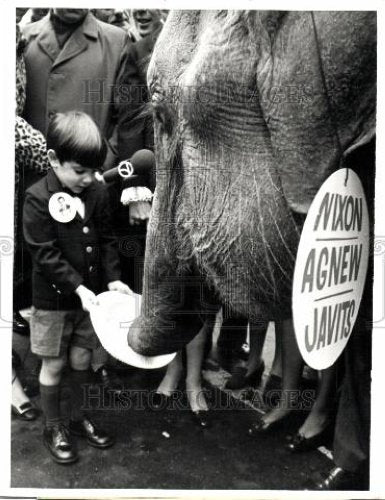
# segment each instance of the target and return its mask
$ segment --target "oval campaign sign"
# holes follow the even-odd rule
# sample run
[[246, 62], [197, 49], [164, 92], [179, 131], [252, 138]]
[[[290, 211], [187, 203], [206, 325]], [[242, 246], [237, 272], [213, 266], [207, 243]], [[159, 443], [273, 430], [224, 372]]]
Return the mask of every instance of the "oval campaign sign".
[[324, 369], [332, 365], [340, 355], [347, 343], [356, 319], [363, 291], [368, 263], [369, 241], [369, 222], [367, 206], [361, 182], [356, 174], [350, 169], [341, 169], [330, 176], [320, 188], [309, 210], [303, 229], [298, 250], [294, 275], [292, 304], [295, 333], [298, 345], [305, 362], [314, 369]]

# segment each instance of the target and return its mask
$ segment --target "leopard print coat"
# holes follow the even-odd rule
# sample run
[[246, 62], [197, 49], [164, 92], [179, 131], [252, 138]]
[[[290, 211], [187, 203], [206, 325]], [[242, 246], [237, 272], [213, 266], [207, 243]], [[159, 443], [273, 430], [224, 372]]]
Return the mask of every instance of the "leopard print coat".
[[15, 235], [15, 248], [22, 242], [21, 215], [22, 202], [24, 191], [28, 186], [24, 185], [26, 176], [30, 173], [37, 177], [44, 175], [50, 166], [48, 160], [46, 146], [46, 142], [44, 136], [25, 121], [20, 115], [22, 114], [25, 102], [26, 73], [23, 53], [25, 42], [22, 38], [19, 27], [17, 24], [16, 63], [16, 110], [15, 133], [15, 194], [14, 213]]

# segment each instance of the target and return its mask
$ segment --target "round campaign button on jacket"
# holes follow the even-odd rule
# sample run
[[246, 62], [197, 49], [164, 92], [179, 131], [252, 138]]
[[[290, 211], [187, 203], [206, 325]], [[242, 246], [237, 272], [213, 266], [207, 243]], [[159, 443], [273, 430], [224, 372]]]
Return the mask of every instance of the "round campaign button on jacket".
[[67, 193], [63, 192], [59, 192], [52, 195], [50, 199], [48, 204], [49, 212], [52, 218], [58, 222], [62, 223], [66, 223], [70, 222], [75, 218], [76, 214], [76, 209], [74, 205], [73, 198]]

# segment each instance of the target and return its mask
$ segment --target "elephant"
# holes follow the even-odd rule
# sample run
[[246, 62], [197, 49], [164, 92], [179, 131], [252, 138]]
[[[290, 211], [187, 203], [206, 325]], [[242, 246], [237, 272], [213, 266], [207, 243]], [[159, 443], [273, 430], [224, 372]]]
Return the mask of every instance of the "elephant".
[[254, 321], [290, 318], [293, 271], [303, 222], [312, 200], [325, 179], [348, 161], [351, 153], [371, 141], [375, 134], [376, 92], [376, 12], [212, 11], [172, 11], [156, 44], [148, 72], [148, 82], [155, 125], [156, 188], [147, 237], [142, 308], [129, 330], [127, 340], [130, 346], [140, 354], [151, 356], [179, 350], [199, 332], [203, 320], [216, 312], [219, 306]]

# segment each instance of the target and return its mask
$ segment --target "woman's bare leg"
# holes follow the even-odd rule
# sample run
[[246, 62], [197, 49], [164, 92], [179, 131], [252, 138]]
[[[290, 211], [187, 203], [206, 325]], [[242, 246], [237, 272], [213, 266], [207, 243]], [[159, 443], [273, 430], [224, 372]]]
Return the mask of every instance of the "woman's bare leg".
[[332, 410], [332, 405], [336, 390], [335, 378], [336, 370], [336, 366], [334, 365], [329, 368], [320, 372], [321, 375], [319, 385], [318, 394], [311, 411], [299, 430], [299, 434], [303, 435], [306, 438], [310, 438], [322, 432], [326, 428], [330, 421], [330, 417]]
[[162, 394], [169, 396], [176, 390], [182, 374], [183, 370], [182, 359], [181, 352], [178, 352], [174, 358], [169, 364], [167, 368], [166, 372], [161, 382], [156, 391], [157, 393]]
[[202, 411], [208, 411], [208, 406], [202, 388], [202, 381], [201, 374], [206, 337], [211, 328], [210, 324], [206, 321], [199, 333], [186, 347], [187, 368], [186, 385], [186, 390], [188, 401], [193, 412]]
[[287, 404], [293, 393], [299, 390], [299, 384], [303, 363], [302, 357], [298, 348], [295, 336], [293, 323], [292, 319], [276, 322], [276, 336], [281, 335], [282, 343], [282, 368], [283, 376], [281, 404], [263, 416], [263, 420], [266, 424], [270, 424], [287, 416], [291, 410]]

